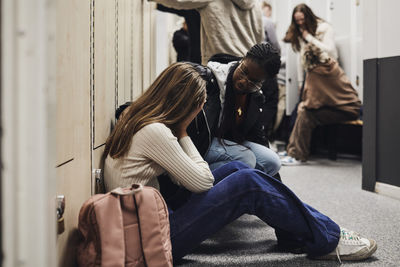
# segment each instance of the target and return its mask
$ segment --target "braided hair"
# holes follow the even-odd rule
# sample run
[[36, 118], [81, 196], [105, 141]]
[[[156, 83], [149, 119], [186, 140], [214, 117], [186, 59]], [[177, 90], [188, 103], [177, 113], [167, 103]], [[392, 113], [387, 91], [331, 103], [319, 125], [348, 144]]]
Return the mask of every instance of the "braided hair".
[[254, 45], [247, 53], [244, 59], [249, 59], [253, 61], [262, 67], [269, 77], [268, 78], [274, 77], [279, 71], [281, 63], [279, 51], [273, 47], [269, 42], [265, 42], [258, 44]]
[[[243, 133], [243, 129], [237, 126], [235, 120], [235, 99], [233, 79], [233, 75], [236, 69], [241, 64], [238, 62], [233, 64], [229, 70], [226, 82], [225, 104], [222, 112], [221, 123], [216, 135], [219, 139], [220, 143], [222, 138], [229, 139], [237, 143], [242, 144], [246, 139], [245, 133]], [[256, 44], [249, 50], [243, 60], [251, 60], [261, 67], [266, 73], [268, 77], [264, 77], [268, 79], [274, 78], [279, 71], [281, 62], [279, 52], [273, 46], [266, 42], [264, 43]]]

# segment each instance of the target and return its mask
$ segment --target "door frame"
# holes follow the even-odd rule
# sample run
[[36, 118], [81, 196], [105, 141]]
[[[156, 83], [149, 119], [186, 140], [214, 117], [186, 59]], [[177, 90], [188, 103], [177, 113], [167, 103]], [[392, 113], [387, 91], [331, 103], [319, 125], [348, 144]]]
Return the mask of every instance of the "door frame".
[[1, 58], [1, 124], [2, 128], [1, 147], [2, 168], [1, 172], [2, 182], [1, 190], [2, 230], [3, 266], [56, 266], [56, 224], [55, 195], [56, 191], [55, 180], [55, 129], [54, 125], [55, 85], [55, 0], [2, 0], [1, 5], [1, 33], [2, 37]]

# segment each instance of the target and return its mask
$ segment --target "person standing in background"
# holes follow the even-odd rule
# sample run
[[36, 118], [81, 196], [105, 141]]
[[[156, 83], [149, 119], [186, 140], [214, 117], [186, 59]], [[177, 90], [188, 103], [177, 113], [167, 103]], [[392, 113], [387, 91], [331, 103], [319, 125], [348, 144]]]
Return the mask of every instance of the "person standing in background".
[[200, 15], [201, 26], [200, 27], [202, 64], [206, 65], [210, 57], [219, 53], [223, 53], [240, 57], [244, 55], [254, 44], [261, 43], [264, 39], [264, 33], [263, 29], [261, 9], [259, 1], [247, 0], [232, 0], [228, 1], [222, 0], [153, 0], [170, 8], [188, 10], [194, 9], [198, 11]]
[[186, 22], [184, 21], [181, 29], [178, 30], [174, 32], [172, 43], [177, 53], [177, 62], [184, 61], [190, 61], [191, 43]]
[[200, 39], [200, 17], [199, 13], [195, 10], [180, 10], [167, 7], [157, 3], [157, 10], [164, 12], [168, 12], [180, 16], [184, 18], [187, 26], [188, 35], [190, 40], [190, 50], [189, 61], [196, 63], [201, 63]]
[[263, 22], [263, 26], [265, 34], [265, 41], [269, 43], [276, 49], [280, 52], [281, 52], [281, 48], [276, 34], [276, 26], [274, 22], [273, 22], [271, 18], [272, 12], [272, 8], [270, 4], [267, 1], [263, 0], [261, 3], [263, 17], [262, 15]]
[[[276, 90], [267, 95], [275, 99], [269, 103], [273, 103], [271, 111], [270, 126], [266, 129], [266, 133], [269, 139], [274, 139], [276, 129], [277, 129], [282, 119], [285, 108], [286, 95], [285, 78], [285, 61], [283, 61], [281, 56], [281, 67], [276, 80], [270, 82], [276, 83], [272, 86], [269, 87]], [[263, 25], [265, 36], [265, 41], [270, 44], [282, 55], [281, 49], [276, 33], [276, 26], [271, 18], [272, 14], [272, 6], [265, 0], [261, 0], [262, 13]]]

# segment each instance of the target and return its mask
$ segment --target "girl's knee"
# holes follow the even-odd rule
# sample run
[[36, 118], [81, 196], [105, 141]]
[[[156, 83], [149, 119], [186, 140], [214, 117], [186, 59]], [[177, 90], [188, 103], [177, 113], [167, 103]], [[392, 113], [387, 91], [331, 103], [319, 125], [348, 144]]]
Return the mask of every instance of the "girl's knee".
[[258, 162], [259, 169], [272, 176], [279, 172], [279, 171], [281, 167], [281, 161], [279, 157], [276, 153], [271, 150], [268, 149], [268, 153], [265, 154], [262, 161]]
[[272, 176], [279, 172], [279, 171], [281, 167], [281, 161], [278, 155], [276, 153], [272, 158], [271, 156], [271, 160], [267, 167], [268, 167], [268, 171], [266, 171], [266, 173]]
[[239, 161], [243, 163], [247, 166], [251, 168], [255, 168], [257, 160], [255, 154], [249, 149], [245, 149], [247, 150], [242, 151], [235, 156], [234, 159], [235, 161]]

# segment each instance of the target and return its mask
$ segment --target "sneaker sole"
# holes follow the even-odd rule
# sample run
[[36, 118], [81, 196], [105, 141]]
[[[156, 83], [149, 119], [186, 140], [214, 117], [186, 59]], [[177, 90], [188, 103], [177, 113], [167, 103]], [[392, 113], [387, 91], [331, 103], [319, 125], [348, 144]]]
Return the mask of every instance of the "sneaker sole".
[[294, 166], [305, 165], [309, 164], [305, 161], [289, 162], [287, 162], [281, 161], [281, 165], [284, 166]]
[[295, 166], [304, 165], [304, 163], [291, 163], [281, 162], [281, 165], [284, 166]]
[[[365, 248], [361, 250], [356, 253], [348, 255], [341, 255], [340, 258], [343, 261], [357, 261], [366, 259], [370, 257], [377, 249], [377, 244], [375, 240], [373, 240], [369, 239], [371, 245], [369, 248]], [[314, 259], [321, 260], [337, 260], [338, 258], [336, 254], [329, 254], [323, 256], [317, 257]]]

